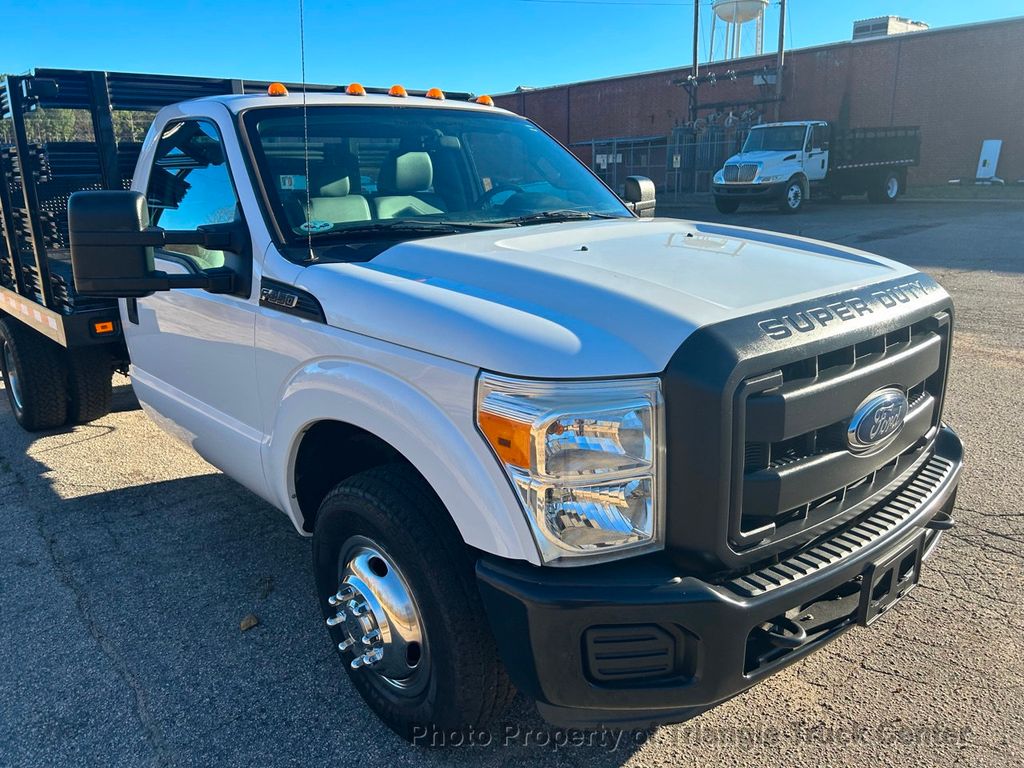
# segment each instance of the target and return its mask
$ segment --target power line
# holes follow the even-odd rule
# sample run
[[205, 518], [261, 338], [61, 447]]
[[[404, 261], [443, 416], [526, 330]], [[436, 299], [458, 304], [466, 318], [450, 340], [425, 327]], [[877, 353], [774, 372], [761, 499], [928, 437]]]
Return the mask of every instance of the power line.
[[640, 0], [636, 2], [630, 2], [626, 0], [514, 0], [517, 2], [524, 2], [546, 4], [583, 5], [606, 5], [629, 6], [660, 6], [683, 7], [693, 7], [694, 2], [662, 2], [647, 0]]

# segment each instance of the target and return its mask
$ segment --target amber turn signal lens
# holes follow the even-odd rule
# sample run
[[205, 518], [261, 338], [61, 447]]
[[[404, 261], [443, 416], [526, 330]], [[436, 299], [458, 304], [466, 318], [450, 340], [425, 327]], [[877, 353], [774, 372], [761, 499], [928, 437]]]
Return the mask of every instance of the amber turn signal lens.
[[478, 418], [480, 428], [497, 455], [501, 460], [510, 465], [522, 468], [530, 467], [530, 447], [531, 425], [515, 421], [503, 416], [487, 412], [480, 412]]
[[425, 94], [427, 98], [441, 100], [445, 100], [445, 95], [441, 89], [435, 87], [429, 89]]
[[273, 82], [268, 86], [267, 95], [272, 97], [283, 96], [288, 96], [288, 89], [281, 82]]
[[346, 87], [346, 92], [348, 95], [361, 96], [365, 96], [366, 92], [365, 88], [359, 83], [352, 83]]
[[391, 87], [388, 93], [389, 96], [398, 97], [407, 97], [408, 94], [405, 88], [401, 85], [396, 84]]
[[111, 321], [97, 321], [93, 323], [93, 330], [96, 335], [106, 335], [115, 332], [115, 324]]
[[491, 107], [495, 106], [494, 105], [494, 101], [492, 97], [488, 95], [482, 95], [475, 99], [476, 103]]

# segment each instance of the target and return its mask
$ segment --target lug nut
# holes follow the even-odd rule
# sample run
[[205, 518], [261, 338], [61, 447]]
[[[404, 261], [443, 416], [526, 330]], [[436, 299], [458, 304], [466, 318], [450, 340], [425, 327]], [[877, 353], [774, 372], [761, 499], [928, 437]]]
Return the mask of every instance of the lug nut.
[[381, 638], [381, 633], [379, 629], [373, 629], [362, 637], [361, 640], [362, 644], [370, 647], [373, 643]]
[[333, 627], [341, 623], [345, 620], [346, 616], [343, 611], [338, 611], [335, 615], [327, 618], [326, 621], [327, 626]]
[[354, 616], [359, 616], [364, 614], [368, 609], [368, 605], [364, 602], [360, 603], [350, 603], [349, 607]]
[[370, 666], [380, 661], [383, 655], [383, 649], [377, 648], [358, 657], [351, 662], [350, 666], [354, 669], [358, 669], [365, 666]]
[[348, 650], [351, 646], [355, 644], [355, 640], [348, 638], [340, 642], [339, 642], [337, 646], [340, 651], [344, 651]]
[[356, 591], [351, 586], [345, 585], [340, 588], [336, 594], [329, 597], [328, 601], [331, 606], [336, 606], [353, 597]]

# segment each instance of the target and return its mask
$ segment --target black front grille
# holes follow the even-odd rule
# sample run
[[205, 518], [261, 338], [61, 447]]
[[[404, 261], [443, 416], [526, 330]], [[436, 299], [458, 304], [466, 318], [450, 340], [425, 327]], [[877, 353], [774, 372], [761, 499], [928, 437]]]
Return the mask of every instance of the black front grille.
[[[875, 499], [927, 453], [938, 431], [951, 330], [952, 306], [947, 294], [927, 275], [916, 273], [710, 324], [697, 330], [681, 344], [663, 373], [666, 414], [666, 548], [677, 561], [697, 574], [745, 573], [805, 546], [872, 509]], [[896, 386], [907, 392], [911, 407], [898, 437], [874, 455], [856, 455], [845, 446], [849, 417], [876, 390]], [[834, 257], [858, 261], [860, 256], [836, 251]]]
[[[735, 445], [743, 448], [732, 471], [731, 540], [736, 547], [748, 547], [815, 528], [858, 506], [917, 460], [939, 424], [949, 338], [949, 316], [944, 313], [882, 335], [786, 364], [744, 381], [737, 393]], [[910, 405], [903, 430], [888, 447], [870, 456], [857, 456], [848, 450], [846, 432], [855, 408], [872, 392], [893, 385], [905, 391]]]

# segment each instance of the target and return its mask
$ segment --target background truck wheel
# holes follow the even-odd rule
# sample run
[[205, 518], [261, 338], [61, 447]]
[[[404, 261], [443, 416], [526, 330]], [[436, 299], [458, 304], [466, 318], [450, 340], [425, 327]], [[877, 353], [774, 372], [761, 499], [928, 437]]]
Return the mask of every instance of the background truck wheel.
[[799, 212], [802, 208], [804, 203], [805, 195], [803, 182], [799, 178], [795, 178], [787, 182], [781, 199], [779, 205], [780, 210], [785, 213], [792, 214]]
[[355, 688], [381, 719], [400, 736], [413, 741], [419, 726], [455, 729], [484, 727], [503, 712], [515, 693], [498, 655], [476, 586], [473, 561], [440, 500], [410, 466], [393, 464], [359, 473], [335, 487], [320, 505], [313, 537], [313, 561], [319, 600], [333, 641]]
[[723, 214], [730, 214], [736, 212], [740, 205], [739, 201], [719, 196], [715, 196], [714, 200], [716, 209]]
[[888, 172], [878, 177], [874, 184], [871, 185], [868, 190], [868, 197], [871, 202], [876, 203], [891, 203], [901, 194], [903, 185], [899, 174], [895, 172]]
[[47, 338], [13, 320], [0, 320], [0, 360], [7, 396], [17, 422], [27, 431], [39, 431], [60, 427], [66, 422], [68, 411], [67, 368], [63, 349]]
[[110, 356], [103, 347], [85, 347], [68, 351], [68, 409], [67, 420], [69, 424], [83, 424], [106, 416], [110, 412], [113, 391], [112, 380], [113, 373]]

